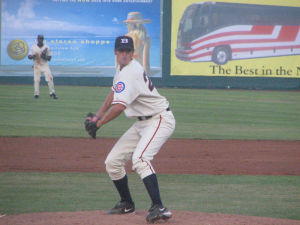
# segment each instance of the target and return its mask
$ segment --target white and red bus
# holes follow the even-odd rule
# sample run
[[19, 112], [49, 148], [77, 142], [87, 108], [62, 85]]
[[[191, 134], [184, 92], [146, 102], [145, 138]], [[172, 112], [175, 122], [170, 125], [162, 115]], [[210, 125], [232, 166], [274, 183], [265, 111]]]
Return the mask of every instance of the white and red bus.
[[176, 54], [177, 58], [184, 61], [195, 62], [199, 62], [212, 61], [219, 65], [225, 64], [230, 60], [295, 55], [300, 55], [300, 8], [283, 6], [245, 4], [218, 2], [202, 2], [193, 4], [187, 7], [181, 19], [179, 27]]

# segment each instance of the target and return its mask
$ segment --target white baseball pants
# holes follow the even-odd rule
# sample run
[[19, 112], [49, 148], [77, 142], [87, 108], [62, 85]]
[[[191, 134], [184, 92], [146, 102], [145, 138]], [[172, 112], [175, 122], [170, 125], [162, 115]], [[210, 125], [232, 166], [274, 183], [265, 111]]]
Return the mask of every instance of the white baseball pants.
[[150, 175], [156, 173], [151, 165], [151, 161], [158, 152], [162, 146], [172, 134], [175, 128], [175, 119], [171, 111], [165, 111], [147, 120], [137, 121], [127, 130], [117, 142], [107, 157], [105, 163], [107, 172], [112, 180], [118, 180], [126, 176], [125, 165], [131, 158], [133, 164], [132, 169], [136, 171], [142, 179]]
[[40, 65], [34, 65], [34, 95], [39, 95], [40, 91], [40, 87], [41, 73], [44, 73], [45, 79], [48, 84], [49, 91], [50, 95], [53, 93], [55, 93], [54, 86], [53, 77], [51, 73], [50, 69], [48, 65], [38, 66]]

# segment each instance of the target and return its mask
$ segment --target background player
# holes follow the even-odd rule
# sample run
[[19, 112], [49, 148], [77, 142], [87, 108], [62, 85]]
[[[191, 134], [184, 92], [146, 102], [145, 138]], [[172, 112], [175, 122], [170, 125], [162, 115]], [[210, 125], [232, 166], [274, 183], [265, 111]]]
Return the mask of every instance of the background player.
[[34, 59], [34, 96], [35, 98], [39, 98], [40, 90], [40, 85], [41, 73], [44, 73], [45, 79], [46, 80], [48, 84], [50, 97], [54, 99], [57, 99], [54, 88], [53, 76], [52, 76], [48, 63], [51, 59], [51, 54], [49, 46], [45, 45], [44, 42], [44, 36], [42, 35], [38, 35], [37, 39], [38, 43], [33, 45], [28, 56], [30, 60]]
[[118, 63], [117, 71], [114, 77], [112, 90], [107, 97], [97, 114], [93, 119], [98, 128], [119, 116], [124, 111], [126, 116], [137, 120], [123, 135], [117, 142], [107, 157], [105, 162], [107, 171], [120, 195], [121, 199], [107, 214], [122, 214], [134, 212], [135, 206], [130, 193], [128, 185], [128, 180], [125, 169], [125, 165], [131, 158], [133, 166], [133, 169], [138, 173], [142, 180], [152, 201], [152, 204], [149, 210], [149, 215], [145, 218], [149, 222], [154, 222], [160, 219], [167, 219], [171, 218], [172, 214], [168, 209], [164, 207], [161, 198], [156, 174], [150, 160], [158, 153], [162, 146], [172, 134], [175, 128], [175, 119], [169, 107], [169, 104], [165, 97], [161, 96], [150, 80], [146, 75], [142, 66], [133, 58], [134, 51], [133, 38], [126, 36], [119, 36], [115, 42], [115, 53]]

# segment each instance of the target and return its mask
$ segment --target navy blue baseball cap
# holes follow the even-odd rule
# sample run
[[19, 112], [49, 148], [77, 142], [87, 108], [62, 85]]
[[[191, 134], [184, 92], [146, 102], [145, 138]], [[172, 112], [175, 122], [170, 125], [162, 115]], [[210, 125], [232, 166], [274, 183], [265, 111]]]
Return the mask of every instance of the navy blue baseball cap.
[[134, 51], [134, 46], [133, 39], [131, 37], [127, 36], [120, 36], [116, 38], [115, 43], [115, 48], [117, 51], [126, 50]]

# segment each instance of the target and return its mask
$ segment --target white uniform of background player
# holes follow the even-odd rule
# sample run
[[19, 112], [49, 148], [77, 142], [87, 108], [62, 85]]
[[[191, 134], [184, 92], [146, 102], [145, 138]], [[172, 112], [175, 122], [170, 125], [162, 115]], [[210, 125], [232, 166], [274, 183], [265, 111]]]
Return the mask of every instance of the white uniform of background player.
[[172, 134], [175, 128], [175, 120], [166, 98], [160, 95], [150, 80], [146, 75], [142, 66], [133, 57], [133, 39], [127, 36], [121, 36], [116, 39], [115, 46], [115, 54], [119, 64], [116, 73], [114, 77], [112, 91], [108, 96], [97, 114], [92, 120], [97, 121], [97, 125], [99, 128], [104, 124], [119, 116], [123, 111], [127, 117], [136, 119], [136, 121], [123, 135], [117, 142], [107, 157], [105, 162], [107, 171], [110, 177], [113, 181], [122, 199], [107, 213], [112, 214], [121, 214], [133, 212], [135, 208], [129, 191], [125, 165], [130, 160], [132, 160], [133, 168], [139, 175], [144, 183], [152, 202], [151, 208], [149, 210], [150, 214], [145, 218], [149, 222], [153, 222], [159, 219], [169, 219], [172, 215], [170, 211], [163, 206], [160, 196], [156, 174], [151, 162], [153, 158], [159, 151], [162, 146]]
[[[45, 79], [48, 84], [50, 97], [54, 98], [52, 99], [57, 99], [55, 92], [53, 78], [48, 63], [51, 59], [51, 52], [49, 46], [43, 43], [44, 39], [43, 35], [38, 35], [38, 43], [33, 45], [30, 50], [30, 52], [28, 56], [29, 59], [33, 59], [34, 61], [34, 97], [38, 99], [40, 92], [40, 85], [41, 73], [44, 73]], [[44, 59], [41, 57], [42, 53], [46, 48], [47, 53], [46, 55], [47, 59]]]

